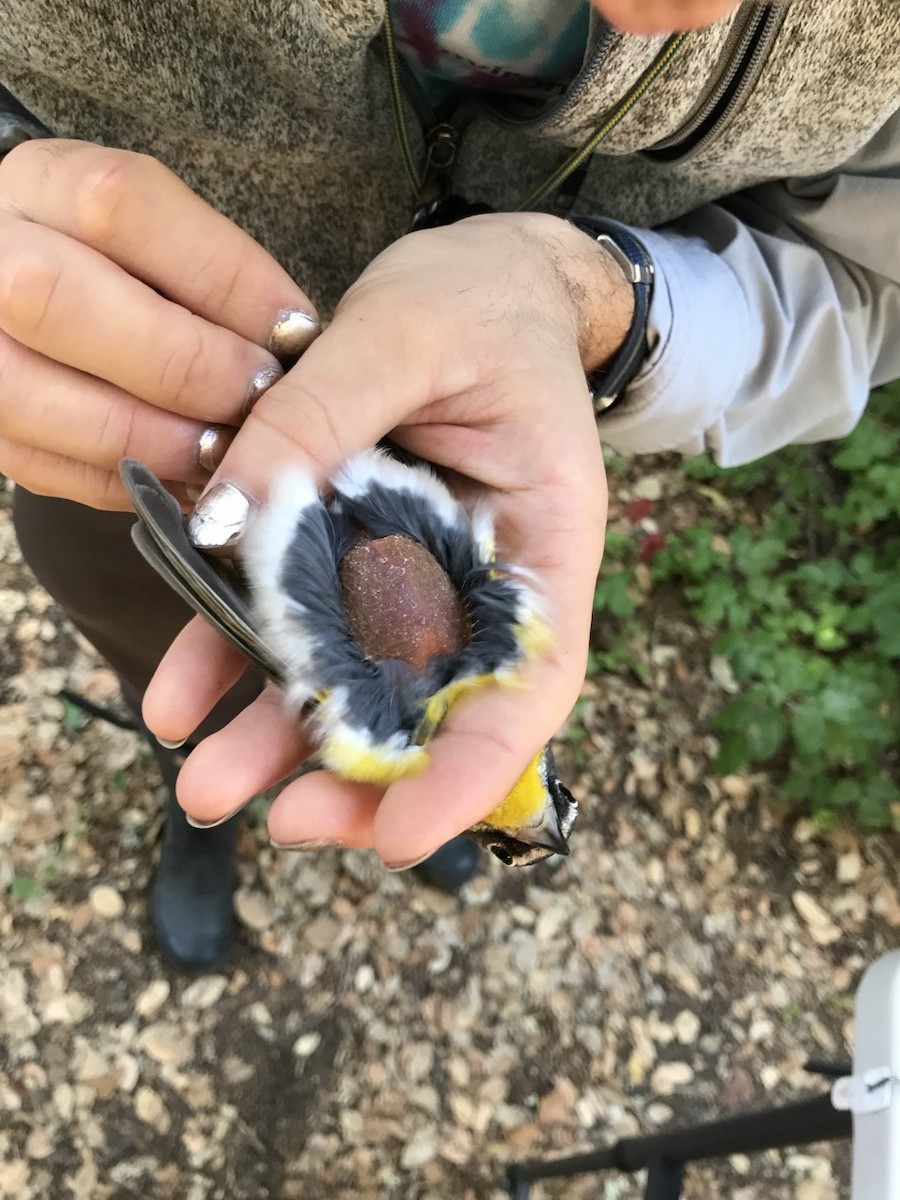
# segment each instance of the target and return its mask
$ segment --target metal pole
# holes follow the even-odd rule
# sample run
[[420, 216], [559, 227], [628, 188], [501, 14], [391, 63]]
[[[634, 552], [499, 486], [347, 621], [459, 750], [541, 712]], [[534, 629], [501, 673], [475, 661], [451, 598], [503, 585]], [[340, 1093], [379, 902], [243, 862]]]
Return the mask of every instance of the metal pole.
[[705, 1159], [850, 1137], [852, 1124], [850, 1114], [834, 1110], [829, 1094], [794, 1104], [736, 1116], [698, 1126], [672, 1130], [649, 1136], [623, 1139], [611, 1146], [597, 1151], [560, 1160], [516, 1164], [510, 1169], [508, 1178], [513, 1185], [544, 1178], [567, 1177], [612, 1168], [628, 1172], [635, 1172], [665, 1162], [684, 1164]]

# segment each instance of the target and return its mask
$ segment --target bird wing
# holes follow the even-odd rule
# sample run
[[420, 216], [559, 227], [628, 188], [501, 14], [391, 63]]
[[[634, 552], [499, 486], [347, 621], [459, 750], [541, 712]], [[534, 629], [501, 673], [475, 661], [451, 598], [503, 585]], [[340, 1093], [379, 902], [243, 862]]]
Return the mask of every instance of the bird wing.
[[254, 628], [246, 591], [236, 570], [219, 561], [203, 556], [190, 543], [184, 527], [184, 520], [178, 503], [148, 468], [136, 460], [126, 458], [120, 466], [121, 476], [134, 506], [138, 521], [132, 530], [132, 540], [144, 559], [194, 610], [208, 621], [234, 646], [276, 683], [283, 683], [283, 667], [279, 659], [262, 640]]

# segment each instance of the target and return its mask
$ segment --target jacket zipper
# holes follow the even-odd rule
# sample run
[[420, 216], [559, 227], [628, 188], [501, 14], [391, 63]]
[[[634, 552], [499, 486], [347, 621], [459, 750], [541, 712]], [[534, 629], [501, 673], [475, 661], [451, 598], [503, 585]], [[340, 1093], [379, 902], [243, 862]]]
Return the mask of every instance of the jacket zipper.
[[[564, 116], [574, 108], [598, 73], [619, 34], [604, 21], [603, 28], [593, 50], [575, 78], [560, 98], [535, 117], [516, 116], [498, 103], [485, 100], [467, 99], [446, 123], [466, 127], [477, 113], [483, 113], [497, 124], [538, 130]], [[415, 111], [426, 138], [431, 129], [441, 124], [418, 79], [406, 59], [397, 53], [397, 68], [404, 93]]]
[[587, 89], [598, 74], [610, 51], [620, 35], [604, 21], [602, 30], [593, 50], [576, 77], [557, 101], [552, 103], [541, 113], [534, 117], [516, 116], [511, 106], [506, 107], [496, 102], [481, 100], [476, 102], [478, 109], [500, 126], [526, 128], [532, 131], [543, 129], [569, 113], [579, 102]]
[[454, 125], [448, 122], [434, 125], [425, 133], [425, 158], [423, 175], [415, 201], [413, 220], [414, 227], [420, 217], [449, 197], [451, 191], [453, 171], [456, 161], [461, 131]]
[[662, 162], [683, 162], [699, 153], [717, 138], [741, 108], [755, 85], [786, 15], [781, 6], [766, 5], [761, 12], [753, 13], [730, 34], [725, 47], [726, 66], [699, 104], [678, 131], [643, 152], [645, 157]]

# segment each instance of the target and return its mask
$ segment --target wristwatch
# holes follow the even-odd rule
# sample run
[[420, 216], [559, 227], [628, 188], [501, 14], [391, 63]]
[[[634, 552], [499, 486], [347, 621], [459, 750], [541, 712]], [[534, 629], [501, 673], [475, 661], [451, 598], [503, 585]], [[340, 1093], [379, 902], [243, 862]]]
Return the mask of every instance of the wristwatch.
[[626, 339], [610, 363], [602, 369], [589, 373], [587, 380], [595, 413], [599, 415], [607, 411], [620, 399], [628, 384], [640, 370], [648, 354], [647, 331], [654, 273], [652, 260], [646, 248], [630, 230], [614, 221], [590, 217], [569, 218], [569, 222], [590, 236], [614, 258], [633, 287], [635, 304], [632, 322]]

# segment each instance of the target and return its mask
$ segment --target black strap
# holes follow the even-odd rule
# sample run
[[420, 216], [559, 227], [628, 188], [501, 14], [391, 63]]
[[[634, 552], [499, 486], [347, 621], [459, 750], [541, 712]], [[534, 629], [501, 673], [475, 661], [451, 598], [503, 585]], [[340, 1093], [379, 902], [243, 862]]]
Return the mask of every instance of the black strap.
[[7, 89], [0, 84], [0, 158], [16, 146], [25, 141], [53, 136], [52, 131], [45, 126]]

